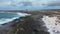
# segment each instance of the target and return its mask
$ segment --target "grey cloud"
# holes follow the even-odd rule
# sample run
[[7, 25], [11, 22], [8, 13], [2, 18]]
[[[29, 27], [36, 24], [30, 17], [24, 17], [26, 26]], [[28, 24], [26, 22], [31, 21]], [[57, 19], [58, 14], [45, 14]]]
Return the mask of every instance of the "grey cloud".
[[48, 4], [48, 6], [60, 6], [60, 3], [51, 3], [53, 4]]
[[16, 4], [12, 3], [11, 6], [22, 7], [32, 6], [32, 3], [30, 2], [20, 2]]
[[[60, 1], [57, 0], [55, 1], [55, 0], [49, 0], [47, 1], [47, 0], [39, 0], [39, 1], [38, 0], [29, 0], [27, 1], [27, 0], [4, 0], [4, 1], [2, 0], [2, 1], [0, 0], [1, 2], [0, 2], [0, 8], [7, 8], [8, 10], [9, 8], [12, 9], [12, 8], [14, 9], [17, 8], [17, 9], [22, 9], [22, 8], [24, 9], [27, 8], [27, 9], [30, 9], [30, 8], [32, 9], [33, 7], [38, 9], [38, 8], [41, 9], [41, 8], [44, 9], [45, 8], [45, 9], [49, 7], [51, 7], [54, 8], [55, 6], [60, 6]], [[54, 7], [51, 6], [54, 6]], [[56, 7], [59, 8], [59, 7]], [[45, 8], [45, 7], [47, 7]]]

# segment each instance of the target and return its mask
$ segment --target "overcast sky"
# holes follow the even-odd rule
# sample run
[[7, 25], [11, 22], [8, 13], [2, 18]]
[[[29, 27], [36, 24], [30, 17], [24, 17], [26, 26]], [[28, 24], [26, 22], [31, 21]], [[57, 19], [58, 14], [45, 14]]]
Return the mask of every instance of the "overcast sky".
[[30, 10], [34, 10], [47, 9], [60, 9], [60, 0], [0, 0], [0, 10], [9, 10], [14, 9], [18, 10], [16, 9], [21, 10], [25, 10], [26, 9]]

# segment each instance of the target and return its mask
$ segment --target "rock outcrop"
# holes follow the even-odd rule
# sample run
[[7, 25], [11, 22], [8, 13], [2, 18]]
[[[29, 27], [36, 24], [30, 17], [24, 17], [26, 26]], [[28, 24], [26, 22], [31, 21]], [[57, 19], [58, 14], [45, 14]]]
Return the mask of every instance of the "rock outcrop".
[[[0, 34], [50, 34], [48, 31], [48, 29], [45, 25], [44, 27], [45, 24], [42, 20], [43, 16], [46, 15], [50, 16], [50, 17], [54, 15], [58, 15], [56, 14], [60, 15], [60, 13], [55, 11], [56, 12], [52, 11], [54, 12], [50, 11], [52, 12], [48, 11], [50, 12], [47, 11], [43, 12], [45, 11], [39, 12], [41, 11], [37, 11], [33, 12], [35, 11], [27, 12], [29, 11], [25, 12], [26, 13], [33, 14], [31, 16], [21, 17], [17, 19], [16, 19], [11, 22], [4, 24], [1, 25], [6, 26], [8, 27], [3, 27], [1, 28], [0, 26]], [[22, 12], [22, 11], [21, 10], [21, 12]], [[24, 14], [24, 11], [23, 12]]]
[[[0, 29], [0, 34], [49, 34], [49, 32], [48, 32], [46, 27], [42, 25], [44, 25], [44, 22], [40, 19], [44, 16], [41, 14], [39, 15], [34, 15], [23, 17], [18, 18], [20, 19], [15, 19], [14, 21], [10, 22], [7, 24], [2, 24], [4, 27], [6, 25], [8, 27], [6, 27], [1, 30]], [[12, 25], [7, 25], [10, 24]]]

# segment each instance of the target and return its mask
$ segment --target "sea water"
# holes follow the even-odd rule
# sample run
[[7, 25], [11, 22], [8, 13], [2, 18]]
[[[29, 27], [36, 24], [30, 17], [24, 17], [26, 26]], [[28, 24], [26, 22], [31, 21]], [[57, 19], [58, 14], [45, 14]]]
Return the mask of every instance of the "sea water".
[[9, 22], [14, 20], [15, 19], [20, 18], [18, 17], [23, 17], [27, 15], [31, 15], [26, 13], [22, 13], [16, 12], [18, 13], [14, 12], [0, 12], [0, 24], [8, 23]]

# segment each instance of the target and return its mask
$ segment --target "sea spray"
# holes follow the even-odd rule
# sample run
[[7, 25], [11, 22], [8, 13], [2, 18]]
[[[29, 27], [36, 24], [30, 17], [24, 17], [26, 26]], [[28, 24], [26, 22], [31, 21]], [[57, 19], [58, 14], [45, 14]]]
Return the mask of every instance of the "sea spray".
[[50, 33], [51, 34], [60, 34], [60, 23], [57, 21], [60, 21], [58, 18], [59, 17], [53, 16], [55, 17], [43, 16], [42, 20], [44, 21], [45, 25], [48, 29], [48, 30]]

